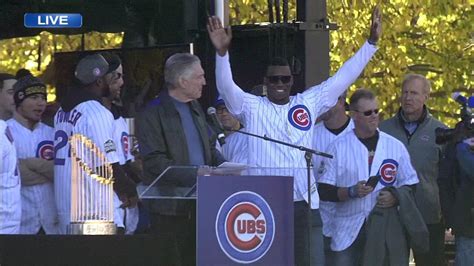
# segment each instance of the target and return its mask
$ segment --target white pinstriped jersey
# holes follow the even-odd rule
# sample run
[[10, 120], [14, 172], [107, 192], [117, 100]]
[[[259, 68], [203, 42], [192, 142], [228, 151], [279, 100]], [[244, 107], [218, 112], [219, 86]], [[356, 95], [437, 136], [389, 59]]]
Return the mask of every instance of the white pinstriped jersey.
[[350, 199], [344, 202], [337, 202], [332, 224], [332, 234], [331, 249], [335, 251], [342, 251], [349, 247], [353, 242], [357, 236], [365, 220], [375, 205], [377, 197], [381, 189], [387, 186], [392, 186], [399, 187], [405, 185], [410, 185], [418, 183], [418, 178], [416, 172], [411, 164], [410, 157], [405, 147], [401, 142], [387, 134], [379, 131], [379, 138], [373, 159], [371, 169], [369, 174], [369, 153], [365, 145], [360, 141], [352, 130], [336, 138], [329, 146], [327, 152], [334, 155], [334, 159], [324, 159], [326, 166], [326, 170], [321, 176], [319, 182], [341, 187], [349, 187], [354, 185], [359, 181], [366, 180], [371, 176], [380, 174], [381, 178], [374, 191], [365, 197], [361, 198]]
[[[346, 128], [340, 133], [337, 136], [326, 128], [323, 122], [316, 124], [314, 128], [313, 149], [319, 151], [326, 152], [328, 145], [338, 137], [354, 128], [354, 124], [351, 118], [350, 121]], [[335, 203], [331, 202], [321, 201], [319, 206], [321, 218], [323, 223], [322, 231], [324, 236], [331, 237], [331, 227], [332, 217], [334, 213], [335, 209]], [[319, 156], [313, 156], [313, 166], [315, 170], [314, 172], [317, 183], [318, 183], [320, 175], [324, 172], [325, 168], [323, 157]]]
[[[68, 138], [74, 134], [81, 134], [90, 139], [93, 143], [99, 147], [100, 151], [104, 153], [109, 163], [115, 163], [119, 161], [114, 140], [114, 119], [110, 111], [108, 110], [97, 101], [93, 100], [80, 103], [67, 113], [61, 107], [56, 114], [54, 119], [55, 127], [55, 177], [54, 181], [55, 189], [55, 195], [60, 224], [61, 233], [66, 233], [66, 227], [70, 222], [71, 196], [71, 169], [70, 146]], [[89, 195], [84, 196], [89, 198]]]
[[236, 132], [229, 134], [225, 138], [225, 144], [221, 146], [216, 140], [216, 147], [221, 153], [226, 161], [237, 163], [248, 164], [248, 139], [246, 135]]
[[[290, 97], [289, 103], [282, 105], [273, 104], [267, 97], [261, 97], [246, 93], [233, 82], [228, 53], [222, 57], [216, 54], [216, 83], [220, 95], [224, 100], [227, 108], [234, 116], [238, 117], [248, 132], [259, 135], [263, 135], [299, 146], [311, 147], [313, 135], [312, 126], [315, 118], [335, 105], [338, 97], [356, 80], [376, 50], [375, 46], [365, 43], [361, 49], [339, 69], [337, 73], [326, 81], [294, 96]], [[306, 168], [306, 163], [304, 157], [304, 152], [295, 149], [271, 142], [249, 137], [248, 142], [249, 157], [248, 164], [262, 167]], [[307, 200], [307, 179], [306, 174], [294, 176], [294, 201]], [[317, 193], [314, 176], [311, 176], [312, 180], [311, 196], [312, 208], [316, 210], [319, 206], [319, 197]]]
[[[129, 129], [127, 123], [123, 117], [120, 117], [114, 120], [114, 141], [117, 145], [117, 153], [119, 160], [120, 165], [124, 165], [128, 160], [134, 161], [134, 157], [131, 153], [131, 149], [133, 144], [129, 136]], [[119, 227], [125, 227], [125, 234], [133, 234], [137, 226], [138, 222], [138, 207], [128, 208], [124, 209], [120, 207], [122, 203], [118, 197], [116, 193], [114, 193], [114, 223]]]
[[[54, 194], [54, 189], [52, 181], [46, 183], [21, 187], [22, 213], [20, 234], [36, 234], [42, 227], [46, 234], [58, 234], [58, 218]], [[18, 159], [37, 158], [48, 160], [54, 160], [54, 129], [40, 122], [35, 127], [33, 131], [23, 126], [16, 120], [12, 118], [7, 123], [12, 133], [18, 139], [22, 141], [15, 141], [15, 145]]]
[[21, 216], [21, 198], [20, 187], [21, 187], [19, 174], [17, 164], [17, 159], [16, 150], [14, 144], [13, 137], [5, 121], [0, 120], [0, 198], [0, 234], [19, 234], [20, 230]]

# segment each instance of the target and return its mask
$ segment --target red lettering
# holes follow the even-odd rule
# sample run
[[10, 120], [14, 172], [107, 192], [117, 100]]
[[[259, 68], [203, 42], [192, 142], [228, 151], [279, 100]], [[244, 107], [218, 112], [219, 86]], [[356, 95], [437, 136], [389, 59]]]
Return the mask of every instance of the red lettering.
[[252, 234], [254, 234], [256, 231], [255, 225], [255, 221], [253, 220], [247, 220], [247, 233]]
[[265, 222], [264, 220], [256, 220], [258, 221], [252, 220], [238, 220], [237, 223], [237, 231], [240, 235], [245, 233], [250, 234], [254, 234], [256, 233], [261, 234], [265, 233], [266, 229]]
[[265, 233], [266, 230], [265, 225], [265, 221], [263, 220], [257, 220], [256, 224], [257, 232], [258, 234], [262, 234]]
[[244, 220], [238, 220], [237, 223], [237, 230], [239, 234], [243, 234], [246, 233], [247, 229], [246, 231], [246, 224]]
[[299, 114], [298, 119], [300, 121], [305, 120], [308, 116], [308, 114], [306, 113], [304, 113], [300, 115]]

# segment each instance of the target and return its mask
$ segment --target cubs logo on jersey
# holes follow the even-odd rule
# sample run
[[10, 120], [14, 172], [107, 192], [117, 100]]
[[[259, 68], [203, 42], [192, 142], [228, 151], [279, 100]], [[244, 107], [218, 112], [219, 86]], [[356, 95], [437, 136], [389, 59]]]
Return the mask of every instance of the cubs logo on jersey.
[[121, 141], [124, 157], [126, 162], [128, 159], [129, 149], [130, 145], [129, 144], [129, 138], [127, 133], [126, 132], [122, 132], [121, 137]]
[[54, 142], [52, 141], [43, 141], [38, 144], [36, 152], [36, 157], [39, 158], [47, 160], [51, 160], [54, 159]]
[[385, 186], [393, 186], [396, 180], [396, 176], [398, 167], [398, 162], [392, 159], [385, 159], [382, 163], [379, 169], [378, 173], [380, 176], [380, 182]]
[[289, 110], [288, 115], [288, 119], [291, 125], [298, 129], [305, 131], [306, 131], [310, 129], [312, 124], [311, 119], [311, 117], [308, 108], [304, 105], [295, 105]]
[[220, 246], [223, 252], [231, 259], [236, 262], [246, 264], [255, 262], [262, 258], [270, 248], [273, 242], [275, 231], [275, 220], [271, 209], [265, 199], [258, 194], [250, 191], [242, 191], [229, 196], [222, 204], [218, 212], [216, 219], [216, 235]]

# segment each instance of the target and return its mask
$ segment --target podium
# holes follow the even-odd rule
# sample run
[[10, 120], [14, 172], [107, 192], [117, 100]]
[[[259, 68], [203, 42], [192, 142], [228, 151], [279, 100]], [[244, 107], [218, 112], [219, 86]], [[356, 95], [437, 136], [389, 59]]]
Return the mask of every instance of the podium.
[[179, 213], [181, 207], [194, 203], [196, 204], [196, 265], [238, 265], [242, 264], [263, 265], [294, 265], [293, 230], [293, 177], [296, 171], [307, 171], [303, 169], [273, 168], [218, 168], [173, 166], [168, 168], [147, 187], [140, 193], [140, 197], [149, 207], [151, 212]]

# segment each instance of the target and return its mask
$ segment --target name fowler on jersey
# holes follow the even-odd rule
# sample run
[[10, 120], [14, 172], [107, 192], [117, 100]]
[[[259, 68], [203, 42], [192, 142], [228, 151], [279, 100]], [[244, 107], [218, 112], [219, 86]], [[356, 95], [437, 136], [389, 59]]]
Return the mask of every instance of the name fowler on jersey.
[[304, 105], [295, 105], [289, 110], [288, 115], [288, 119], [291, 125], [298, 129], [305, 131], [308, 131], [311, 127], [312, 123], [311, 121], [311, 117], [308, 108]]
[[82, 115], [83, 114], [75, 109], [73, 109], [73, 110], [69, 112], [65, 112], [62, 110], [58, 111], [55, 123], [69, 123], [75, 126], [79, 119]]

